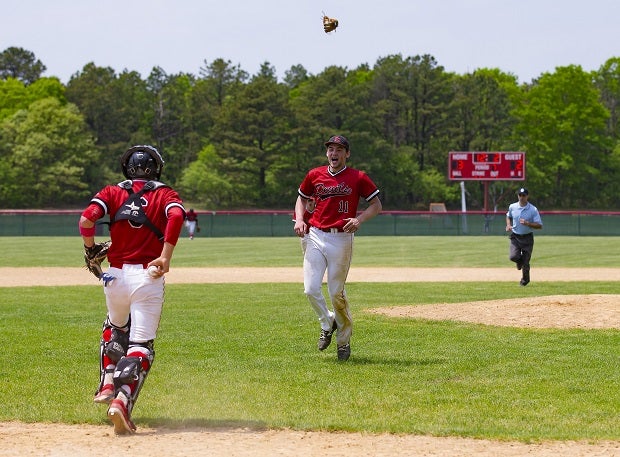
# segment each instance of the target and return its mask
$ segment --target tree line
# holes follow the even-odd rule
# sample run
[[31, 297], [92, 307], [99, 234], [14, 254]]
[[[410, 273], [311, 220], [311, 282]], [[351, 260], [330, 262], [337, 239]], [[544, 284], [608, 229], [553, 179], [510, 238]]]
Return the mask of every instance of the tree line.
[[[127, 146], [150, 143], [159, 149], [167, 162], [161, 179], [178, 189], [184, 200], [201, 209], [292, 209], [298, 185], [308, 169], [326, 163], [324, 141], [333, 134], [347, 135], [351, 143], [350, 165], [366, 171], [380, 187], [384, 209], [427, 210], [430, 202], [444, 202], [449, 209], [460, 209], [461, 195], [460, 183], [447, 180], [449, 151], [526, 151], [526, 181], [491, 182], [489, 186], [490, 203], [501, 211], [515, 199], [515, 189], [525, 184], [542, 210], [620, 209], [620, 93], [620, 58], [611, 57], [597, 71], [585, 72], [578, 64], [559, 67], [527, 83], [519, 83], [516, 76], [490, 67], [462, 75], [448, 72], [430, 55], [391, 55], [378, 59], [372, 68], [367, 63], [351, 69], [331, 65], [318, 74], [311, 74], [301, 65], [292, 66], [279, 81], [274, 67], [266, 61], [254, 76], [224, 58], [205, 63], [197, 76], [187, 73], [171, 74], [156, 66], [145, 79], [137, 72], [87, 64], [63, 85], [57, 77], [41, 77], [46, 68], [29, 50], [10, 47], [0, 54], [0, 208], [66, 208], [84, 205], [99, 187], [122, 180], [118, 159]], [[483, 209], [483, 182], [466, 182], [468, 209]]]

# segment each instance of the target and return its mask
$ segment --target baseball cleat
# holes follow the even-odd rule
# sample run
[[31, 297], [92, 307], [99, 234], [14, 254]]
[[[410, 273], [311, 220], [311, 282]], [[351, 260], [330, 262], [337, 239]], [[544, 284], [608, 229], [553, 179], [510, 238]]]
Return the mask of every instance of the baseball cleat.
[[526, 271], [526, 269], [523, 270], [522, 280], [521, 278], [520, 285], [523, 286], [527, 286], [525, 285], [529, 284], [530, 280], [529, 267]]
[[127, 409], [122, 400], [118, 399], [114, 399], [111, 403], [107, 413], [108, 417], [114, 425], [114, 430], [115, 434], [120, 435], [132, 434], [136, 431], [136, 427], [130, 419]]
[[95, 394], [94, 401], [95, 403], [108, 404], [111, 402], [114, 397], [114, 388], [112, 384], [106, 384], [101, 390]]
[[334, 321], [331, 330], [321, 330], [320, 336], [318, 342], [318, 349], [321, 351], [325, 350], [331, 343], [332, 337], [334, 333], [337, 329], [337, 324], [335, 320]]
[[338, 360], [341, 361], [346, 361], [349, 359], [351, 351], [350, 346], [350, 344], [346, 344], [344, 345], [338, 346], [337, 352], [338, 354]]
[[518, 261], [517, 260], [516, 265], [517, 270], [521, 270], [523, 266], [523, 262], [522, 261]]

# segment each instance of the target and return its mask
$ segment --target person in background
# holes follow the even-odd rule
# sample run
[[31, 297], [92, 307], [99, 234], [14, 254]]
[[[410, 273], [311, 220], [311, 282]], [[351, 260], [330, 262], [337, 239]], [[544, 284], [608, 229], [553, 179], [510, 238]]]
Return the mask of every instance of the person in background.
[[190, 208], [186, 215], [185, 221], [185, 225], [189, 235], [190, 240], [193, 240], [195, 233], [197, 229], [198, 220], [197, 213], [195, 213], [194, 209]]
[[177, 192], [159, 181], [164, 162], [159, 152], [152, 146], [140, 145], [129, 148], [121, 157], [121, 168], [126, 180], [116, 185], [108, 185], [96, 193], [80, 216], [79, 227], [86, 253], [95, 248], [95, 222], [107, 214], [110, 218], [110, 231], [111, 243], [107, 256], [110, 267], [101, 277], [108, 315], [103, 324], [100, 345], [100, 383], [93, 402], [108, 405], [107, 416], [114, 425], [114, 432], [119, 435], [134, 433], [136, 428], [131, 419], [132, 410], [155, 357], [154, 343], [160, 320], [164, 298], [164, 274], [169, 271], [170, 263], [185, 217], [185, 209]]
[[529, 195], [529, 190], [523, 187], [517, 191], [518, 201], [510, 205], [506, 214], [506, 231], [510, 233], [510, 244], [509, 259], [516, 263], [517, 269], [522, 271], [522, 277], [520, 281], [520, 286], [527, 286], [530, 281], [530, 262], [532, 255], [534, 244], [534, 240], [533, 231], [542, 229], [543, 225], [541, 217], [537, 208], [528, 201]]
[[[295, 220], [294, 231], [302, 239], [304, 282], [304, 291], [318, 317], [321, 328], [318, 344], [318, 350], [323, 351], [330, 345], [333, 335], [337, 330], [337, 356], [340, 361], [348, 360], [351, 353], [350, 343], [353, 327], [353, 323], [345, 290], [345, 285], [352, 258], [354, 234], [363, 223], [379, 214], [382, 208], [378, 188], [364, 172], [349, 167], [345, 164], [350, 156], [350, 148], [348, 140], [340, 134], [332, 137], [325, 143], [328, 165], [315, 168], [307, 173], [298, 190], [298, 196], [295, 207]], [[333, 310], [329, 309], [322, 291], [322, 280], [327, 269], [327, 286]], [[360, 199], [364, 199], [368, 205], [358, 216], [357, 210]], [[311, 213], [307, 204], [314, 200], [314, 209]]]

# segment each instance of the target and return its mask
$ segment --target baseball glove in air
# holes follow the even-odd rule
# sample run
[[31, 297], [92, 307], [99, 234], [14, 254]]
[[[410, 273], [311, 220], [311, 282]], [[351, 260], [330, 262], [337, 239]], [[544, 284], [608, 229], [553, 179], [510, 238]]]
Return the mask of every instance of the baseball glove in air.
[[86, 267], [96, 278], [100, 279], [103, 274], [101, 263], [106, 259], [109, 248], [111, 244], [111, 241], [107, 241], [103, 242], [97, 243], [90, 247], [84, 247], [84, 258]]
[[328, 33], [334, 31], [338, 26], [338, 20], [334, 18], [327, 17], [324, 12], [323, 14], [323, 24], [325, 33]]

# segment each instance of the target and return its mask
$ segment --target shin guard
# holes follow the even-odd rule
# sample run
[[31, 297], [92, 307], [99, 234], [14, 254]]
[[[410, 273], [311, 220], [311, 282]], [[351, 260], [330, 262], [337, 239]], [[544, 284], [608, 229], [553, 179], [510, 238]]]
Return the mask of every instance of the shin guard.
[[154, 360], [153, 340], [143, 343], [136, 343], [130, 342], [127, 355], [118, 362], [113, 376], [114, 386], [116, 394], [122, 389], [128, 398], [127, 408], [130, 415], [138, 396]]
[[100, 383], [98, 391], [102, 389], [104, 385], [112, 384], [112, 377], [117, 362], [126, 354], [129, 344], [129, 338], [130, 320], [124, 327], [117, 327], [110, 322], [107, 316], [102, 328], [102, 334], [100, 342]]

